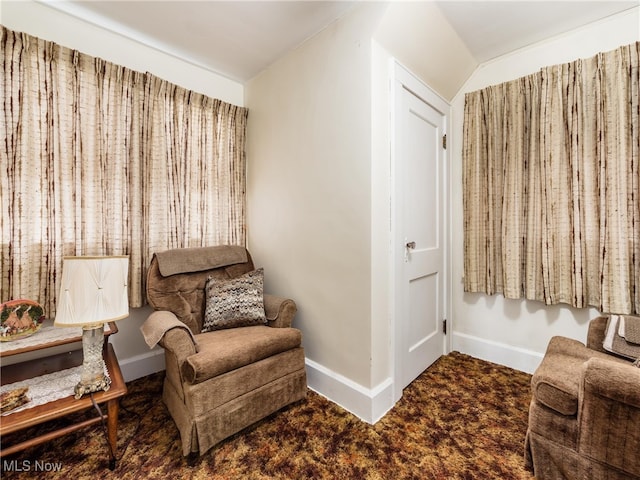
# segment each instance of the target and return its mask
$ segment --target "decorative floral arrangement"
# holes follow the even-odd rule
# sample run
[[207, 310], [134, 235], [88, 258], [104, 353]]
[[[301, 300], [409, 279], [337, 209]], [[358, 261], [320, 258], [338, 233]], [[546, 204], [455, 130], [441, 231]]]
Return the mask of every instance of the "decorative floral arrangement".
[[41, 305], [34, 301], [25, 299], [16, 299], [0, 304], [0, 341], [9, 341], [28, 336], [36, 332], [41, 328], [44, 317], [44, 311]]

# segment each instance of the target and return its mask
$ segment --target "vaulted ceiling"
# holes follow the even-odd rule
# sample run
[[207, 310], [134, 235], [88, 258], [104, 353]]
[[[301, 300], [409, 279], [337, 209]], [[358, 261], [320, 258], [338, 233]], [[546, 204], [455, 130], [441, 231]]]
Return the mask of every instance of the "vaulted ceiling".
[[[51, 6], [145, 44], [242, 83], [248, 81], [281, 56], [293, 49], [359, 4], [359, 1], [177, 1], [153, 0], [123, 1], [61, 1], [39, 0]], [[568, 31], [639, 5], [638, 1], [449, 1], [435, 2], [478, 63]]]

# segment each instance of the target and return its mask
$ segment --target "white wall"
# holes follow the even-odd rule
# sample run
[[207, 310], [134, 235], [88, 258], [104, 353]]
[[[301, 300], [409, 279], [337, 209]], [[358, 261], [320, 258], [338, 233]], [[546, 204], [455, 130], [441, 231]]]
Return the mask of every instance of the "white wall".
[[371, 329], [370, 289], [371, 170], [370, 37], [383, 5], [374, 4], [356, 9], [271, 66], [246, 85], [246, 103], [249, 109], [247, 150], [248, 160], [248, 206], [249, 246], [256, 263], [265, 267], [266, 289], [295, 299], [299, 308], [295, 325], [303, 331], [305, 351], [308, 361], [324, 371], [349, 380], [365, 389], [370, 386]]
[[[238, 83], [126, 38], [110, 31], [41, 3], [30, 0], [20, 1], [1, 1], [1, 24], [12, 30], [27, 33], [33, 36], [54, 42], [138, 71], [149, 72], [178, 85], [233, 104], [244, 106], [244, 86]], [[164, 368], [163, 351], [158, 347], [151, 352], [143, 340], [139, 328], [150, 312], [149, 307], [138, 309], [132, 309], [128, 318], [118, 322], [119, 333], [110, 338], [119, 359], [124, 376], [127, 381], [149, 374]]]
[[530, 372], [537, 367], [550, 338], [555, 335], [561, 335], [585, 341], [589, 321], [600, 313], [595, 309], [574, 309], [564, 305], [546, 306], [538, 302], [522, 300], [508, 300], [499, 295], [464, 294], [462, 285], [463, 265], [462, 158], [462, 128], [464, 101], [464, 94], [491, 85], [515, 79], [534, 72], [542, 67], [571, 61], [592, 56], [601, 51], [607, 51], [640, 40], [640, 7], [502, 57], [480, 66], [465, 84], [453, 101], [451, 216], [453, 224], [452, 249], [452, 279], [453, 348], [468, 354]]

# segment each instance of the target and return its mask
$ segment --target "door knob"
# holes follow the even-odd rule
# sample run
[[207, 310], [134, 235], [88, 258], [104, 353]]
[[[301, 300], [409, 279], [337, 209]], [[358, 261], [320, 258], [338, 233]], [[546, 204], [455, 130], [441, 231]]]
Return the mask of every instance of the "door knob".
[[416, 243], [415, 241], [411, 241], [406, 243], [406, 248], [409, 249], [415, 249], [416, 247]]

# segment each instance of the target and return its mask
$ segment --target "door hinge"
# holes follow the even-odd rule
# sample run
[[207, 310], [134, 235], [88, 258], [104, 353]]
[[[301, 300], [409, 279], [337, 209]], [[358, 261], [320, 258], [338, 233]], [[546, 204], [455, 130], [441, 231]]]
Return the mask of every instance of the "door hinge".
[[442, 322], [442, 328], [443, 334], [447, 335], [447, 321], [445, 318]]
[[442, 148], [446, 150], [447, 148], [447, 136], [445, 133], [442, 138]]

